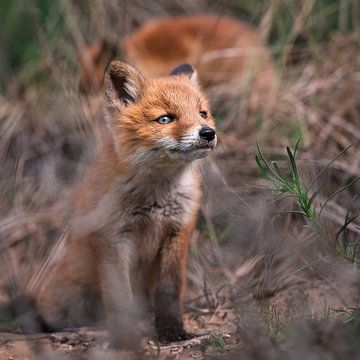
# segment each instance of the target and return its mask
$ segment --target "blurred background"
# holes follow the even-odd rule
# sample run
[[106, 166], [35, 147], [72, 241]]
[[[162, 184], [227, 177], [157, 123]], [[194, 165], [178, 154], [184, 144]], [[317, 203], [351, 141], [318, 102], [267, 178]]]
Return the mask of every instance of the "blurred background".
[[[69, 212], [73, 189], [78, 184], [101, 143], [103, 127], [102, 72], [113, 57], [127, 59], [150, 77], [176, 62], [191, 61], [198, 69], [202, 85], [211, 101], [219, 132], [220, 142], [216, 154], [203, 165], [205, 197], [191, 249], [189, 283], [185, 308], [187, 328], [199, 334], [214, 333], [201, 347], [184, 349], [178, 358], [242, 357], [246, 359], [354, 358], [359, 355], [360, 249], [359, 191], [360, 161], [360, 2], [356, 0], [294, 0], [160, 1], [95, 0], [89, 1], [1, 0], [0, 9], [0, 300], [9, 301], [24, 291], [36, 291], [44, 264], [59, 240]], [[83, 333], [75, 342], [51, 340], [46, 348], [55, 357], [65, 351], [59, 344], [68, 344], [67, 356], [101, 356], [103, 338]], [[188, 48], [182, 42], [186, 31], [180, 27], [172, 36], [160, 29], [161, 19], [208, 14], [204, 24], [195, 18], [195, 29]], [[171, 36], [171, 46], [157, 50], [136, 35], [149, 21], [155, 25], [155, 38]], [[0, 345], [0, 353], [17, 358], [36, 356], [34, 348]], [[184, 53], [171, 60], [172, 47], [184, 49]], [[0, 328], [9, 327], [9, 321], [0, 318]], [[226, 29], [226, 21], [232, 22], [231, 31]], [[150, 349], [144, 356], [153, 357]]]

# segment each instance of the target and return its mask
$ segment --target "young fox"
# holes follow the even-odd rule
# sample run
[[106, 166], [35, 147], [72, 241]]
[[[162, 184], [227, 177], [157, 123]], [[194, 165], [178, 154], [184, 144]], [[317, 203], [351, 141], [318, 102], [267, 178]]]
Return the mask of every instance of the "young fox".
[[53, 329], [84, 325], [96, 320], [104, 313], [107, 319], [113, 345], [120, 347], [131, 347], [138, 337], [134, 322], [144, 299], [149, 299], [154, 309], [156, 330], [160, 341], [174, 341], [189, 337], [183, 326], [181, 305], [184, 288], [189, 240], [195, 224], [201, 196], [199, 174], [194, 160], [206, 157], [216, 146], [217, 139], [214, 122], [206, 99], [197, 85], [195, 70], [188, 64], [179, 66], [166, 77], [147, 80], [134, 67], [119, 61], [112, 61], [106, 71], [104, 84], [107, 103], [107, 123], [109, 130], [109, 137], [83, 180], [75, 200], [75, 208], [69, 236], [62, 256], [49, 275], [35, 298], [37, 309], [47, 327]]
[[[104, 69], [110, 56], [118, 52], [141, 71], [147, 76], [152, 77], [162, 76], [170, 71], [177, 63], [188, 62], [195, 64], [199, 72], [199, 83], [205, 87], [216, 84], [226, 84], [230, 82], [240, 83], [253, 76], [257, 90], [266, 94], [270, 92], [274, 78], [274, 68], [270, 53], [262, 39], [250, 25], [230, 17], [207, 15], [198, 15], [196, 16], [180, 16], [153, 20], [143, 25], [136, 31], [120, 40], [118, 44], [110, 44], [106, 42], [93, 44], [82, 54], [80, 63], [82, 72], [81, 79], [81, 84], [84, 91], [89, 84], [97, 89], [102, 87]], [[264, 94], [260, 102], [264, 103]]]

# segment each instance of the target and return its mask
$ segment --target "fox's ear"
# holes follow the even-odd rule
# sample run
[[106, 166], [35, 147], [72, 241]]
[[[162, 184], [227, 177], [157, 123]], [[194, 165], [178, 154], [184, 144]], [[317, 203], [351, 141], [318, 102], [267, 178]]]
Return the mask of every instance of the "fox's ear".
[[145, 80], [139, 71], [130, 65], [120, 61], [114, 60], [108, 66], [105, 73], [104, 82], [105, 94], [110, 107], [118, 110], [135, 102], [140, 98], [145, 87]]
[[197, 85], [198, 83], [198, 79], [197, 72], [193, 67], [191, 64], [186, 64], [188, 63], [180, 65], [173, 70], [171, 71], [170, 76], [187, 75], [190, 80], [193, 84]]

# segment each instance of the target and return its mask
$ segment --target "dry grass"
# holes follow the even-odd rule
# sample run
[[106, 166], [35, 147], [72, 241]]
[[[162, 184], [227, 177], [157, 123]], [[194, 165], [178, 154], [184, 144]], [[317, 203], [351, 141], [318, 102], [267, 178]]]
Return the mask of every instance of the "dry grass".
[[[360, 207], [358, 198], [360, 183], [356, 182], [329, 200], [320, 218], [326, 236], [320, 237], [299, 215], [282, 213], [298, 207], [292, 198], [274, 196], [270, 182], [263, 178], [255, 161], [257, 139], [265, 155], [276, 160], [281, 168], [289, 172], [284, 149], [301, 139], [297, 162], [301, 178], [306, 185], [342, 150], [352, 143], [351, 148], [327, 168], [316, 183], [319, 193], [316, 204], [318, 210], [335, 191], [352, 182], [360, 173], [360, 31], [355, 14], [360, 11], [356, 1], [331, 1], [322, 10], [317, 1], [304, 1], [291, 8], [283, 1], [273, 1], [269, 7], [262, 1], [255, 1], [250, 9], [248, 3], [238, 1], [222, 2], [158, 1], [150, 6], [147, 2], [95, 1], [88, 3], [64, 1], [50, 17], [58, 26], [35, 26], [41, 56], [32, 58], [31, 66], [18, 66], [9, 76], [11, 65], [4, 60], [0, 64], [4, 74], [1, 84], [4, 93], [0, 96], [0, 254], [2, 291], [0, 300], [15, 298], [23, 289], [31, 287], [40, 271], [41, 265], [61, 237], [63, 224], [68, 216], [72, 187], [81, 177], [96, 151], [96, 144], [101, 138], [101, 100], [96, 96], [79, 95], [77, 89], [77, 58], [91, 38], [114, 40], [114, 34], [126, 34], [148, 19], [169, 14], [212, 12], [247, 17], [260, 26], [260, 30], [270, 41], [276, 62], [278, 85], [273, 107], [265, 114], [253, 112], [250, 105], [251, 89], [237, 86], [229, 90], [235, 95], [222, 98], [222, 107], [214, 105], [222, 140], [216, 155], [204, 168], [204, 184], [205, 198], [197, 231], [194, 235], [189, 275], [189, 292], [186, 315], [188, 326], [199, 333], [216, 332], [231, 333], [231, 340], [217, 336], [195, 348], [182, 350], [178, 358], [188, 358], [199, 351], [199, 359], [228, 353], [229, 358], [297, 359], [301, 356], [328, 358], [355, 358], [360, 350], [355, 334], [359, 329], [359, 270], [336, 252], [337, 233], [344, 223], [346, 214], [358, 215]], [[357, 217], [347, 228], [348, 239], [353, 244], [360, 240], [360, 221]], [[210, 96], [216, 99], [223, 92], [221, 88], [207, 89]], [[93, 356], [112, 356], [102, 350], [100, 341]], [[36, 2], [27, 5], [36, 20]], [[59, 350], [50, 357], [55, 359], [63, 349], [54, 345]], [[322, 22], [328, 33], [318, 30]], [[148, 357], [156, 356], [150, 351]]]

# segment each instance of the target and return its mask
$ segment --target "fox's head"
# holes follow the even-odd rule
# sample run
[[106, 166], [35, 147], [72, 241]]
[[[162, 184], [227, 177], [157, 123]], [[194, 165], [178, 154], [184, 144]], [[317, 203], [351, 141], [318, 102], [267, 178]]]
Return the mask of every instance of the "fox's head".
[[207, 100], [200, 90], [196, 78], [196, 72], [190, 64], [181, 65], [172, 71], [168, 77], [146, 80], [140, 72], [128, 64], [118, 61], [112, 61], [106, 70], [104, 82], [108, 108], [108, 123], [110, 130], [114, 137], [116, 148], [120, 157], [125, 157], [137, 165], [144, 165], [149, 162], [160, 165], [164, 163], [174, 162], [189, 162], [206, 156], [216, 145], [217, 140], [214, 123]]

